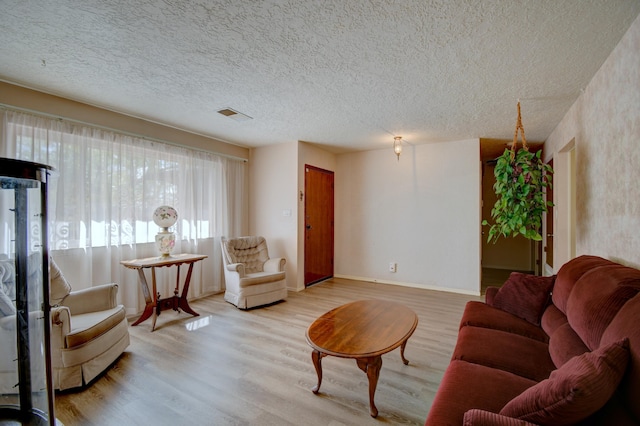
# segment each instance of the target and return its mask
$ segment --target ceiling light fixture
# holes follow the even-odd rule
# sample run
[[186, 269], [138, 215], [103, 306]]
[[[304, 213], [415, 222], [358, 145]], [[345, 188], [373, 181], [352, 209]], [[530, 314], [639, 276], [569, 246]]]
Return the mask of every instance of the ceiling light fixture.
[[394, 139], [393, 148], [399, 162], [399, 158], [402, 151], [402, 137], [400, 136], [395, 136]]

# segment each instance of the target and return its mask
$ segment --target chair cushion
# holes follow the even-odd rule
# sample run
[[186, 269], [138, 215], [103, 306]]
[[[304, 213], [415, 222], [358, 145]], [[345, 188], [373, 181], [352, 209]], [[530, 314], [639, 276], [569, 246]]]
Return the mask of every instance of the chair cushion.
[[0, 291], [0, 316], [6, 316], [15, 314], [16, 310], [14, 305], [10, 298], [1, 290]]
[[500, 412], [500, 414], [543, 425], [567, 425], [576, 423], [590, 416], [604, 406], [611, 397], [618, 386], [625, 372], [629, 356], [627, 338], [591, 352], [573, 358], [551, 374], [549, 378], [542, 381], [511, 400]]
[[229, 258], [230, 263], [243, 263], [245, 266], [245, 272], [249, 274], [255, 273], [263, 271], [263, 265], [269, 258], [268, 250], [266, 240], [261, 236], [247, 236], [245, 237], [231, 238], [227, 240], [222, 240], [223, 246]]
[[240, 279], [240, 283], [239, 284], [241, 288], [264, 284], [279, 281], [285, 280], [285, 273], [283, 270], [282, 272], [270, 273], [263, 272], [248, 274], [244, 277]]
[[60, 305], [66, 296], [71, 292], [72, 288], [62, 273], [53, 259], [51, 257], [50, 262], [50, 305], [55, 306]]
[[535, 325], [540, 325], [540, 319], [549, 301], [554, 283], [555, 277], [547, 277], [530, 275], [517, 272], [513, 272], [494, 297], [493, 306], [506, 311], [527, 321]]
[[0, 276], [0, 292], [3, 292], [11, 299], [15, 297], [15, 265], [14, 260], [7, 259], [6, 255], [0, 255]]
[[69, 348], [81, 345], [101, 335], [117, 325], [126, 317], [123, 305], [118, 305], [117, 307], [102, 311], [73, 315], [71, 319], [71, 331], [66, 337], [66, 342], [67, 348]]

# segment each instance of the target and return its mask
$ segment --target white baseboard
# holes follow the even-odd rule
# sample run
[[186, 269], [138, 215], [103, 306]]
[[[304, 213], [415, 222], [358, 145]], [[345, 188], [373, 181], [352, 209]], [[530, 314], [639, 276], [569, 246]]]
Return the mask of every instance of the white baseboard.
[[393, 281], [376, 279], [368, 277], [362, 277], [346, 275], [340, 275], [336, 274], [333, 278], [338, 278], [362, 281], [402, 286], [406, 287], [419, 288], [428, 290], [439, 291], [475, 296], [480, 296], [480, 291], [475, 292], [470, 290], [459, 289], [432, 285]]

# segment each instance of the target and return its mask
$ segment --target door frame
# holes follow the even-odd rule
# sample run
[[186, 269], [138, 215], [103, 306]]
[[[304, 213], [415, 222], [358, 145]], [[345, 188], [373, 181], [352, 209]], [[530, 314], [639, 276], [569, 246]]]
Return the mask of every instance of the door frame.
[[[335, 175], [333, 171], [324, 169], [309, 164], [305, 164], [304, 169], [304, 191], [305, 195], [304, 200], [303, 222], [304, 246], [303, 250], [304, 254], [303, 263], [303, 282], [305, 288], [309, 286], [333, 277], [334, 271], [334, 248], [335, 230], [334, 223], [335, 211], [334, 207], [335, 203], [335, 193], [334, 189]], [[323, 269], [320, 274], [316, 274], [312, 278], [311, 274], [316, 271], [311, 272], [307, 270], [310, 262], [310, 256], [308, 240], [309, 233], [308, 232], [311, 225], [308, 221], [310, 215], [308, 211], [310, 194], [308, 178], [309, 170], [330, 176], [330, 194], [325, 194], [321, 195], [323, 200], [329, 200], [329, 215], [321, 225], [325, 229], [329, 229], [328, 241], [324, 241], [323, 253], [329, 253], [329, 260], [330, 268], [327, 264], [327, 269]], [[313, 220], [318, 220], [315, 216]]]

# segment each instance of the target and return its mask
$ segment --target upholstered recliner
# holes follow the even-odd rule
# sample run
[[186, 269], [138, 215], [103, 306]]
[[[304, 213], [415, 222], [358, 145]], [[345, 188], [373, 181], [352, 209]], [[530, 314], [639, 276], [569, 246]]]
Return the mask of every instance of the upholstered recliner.
[[[16, 296], [16, 275], [15, 260], [7, 258], [6, 255], [0, 255], [0, 390], [0, 395], [7, 394], [17, 394], [19, 382], [17, 364], [18, 360], [17, 347], [17, 324], [15, 300]], [[28, 286], [29, 336], [31, 360], [30, 371], [31, 384], [34, 389], [46, 387], [46, 375], [45, 366], [43, 362], [44, 356], [41, 346], [44, 339], [43, 313], [39, 304], [42, 300], [42, 289], [40, 275], [40, 268], [41, 262], [29, 261], [27, 275]]]
[[124, 306], [116, 302], [118, 288], [117, 284], [106, 284], [75, 291], [73, 291], [53, 260], [51, 260], [50, 271], [51, 336], [52, 365], [54, 388], [60, 390], [82, 386], [90, 382], [118, 358], [130, 343], [128, 325]]
[[267, 244], [264, 238], [260, 236], [248, 236], [228, 239], [222, 237], [221, 242], [226, 288], [224, 299], [241, 309], [246, 309], [267, 304], [286, 299], [287, 295], [287, 290], [284, 267], [286, 262], [285, 258], [269, 258]]

